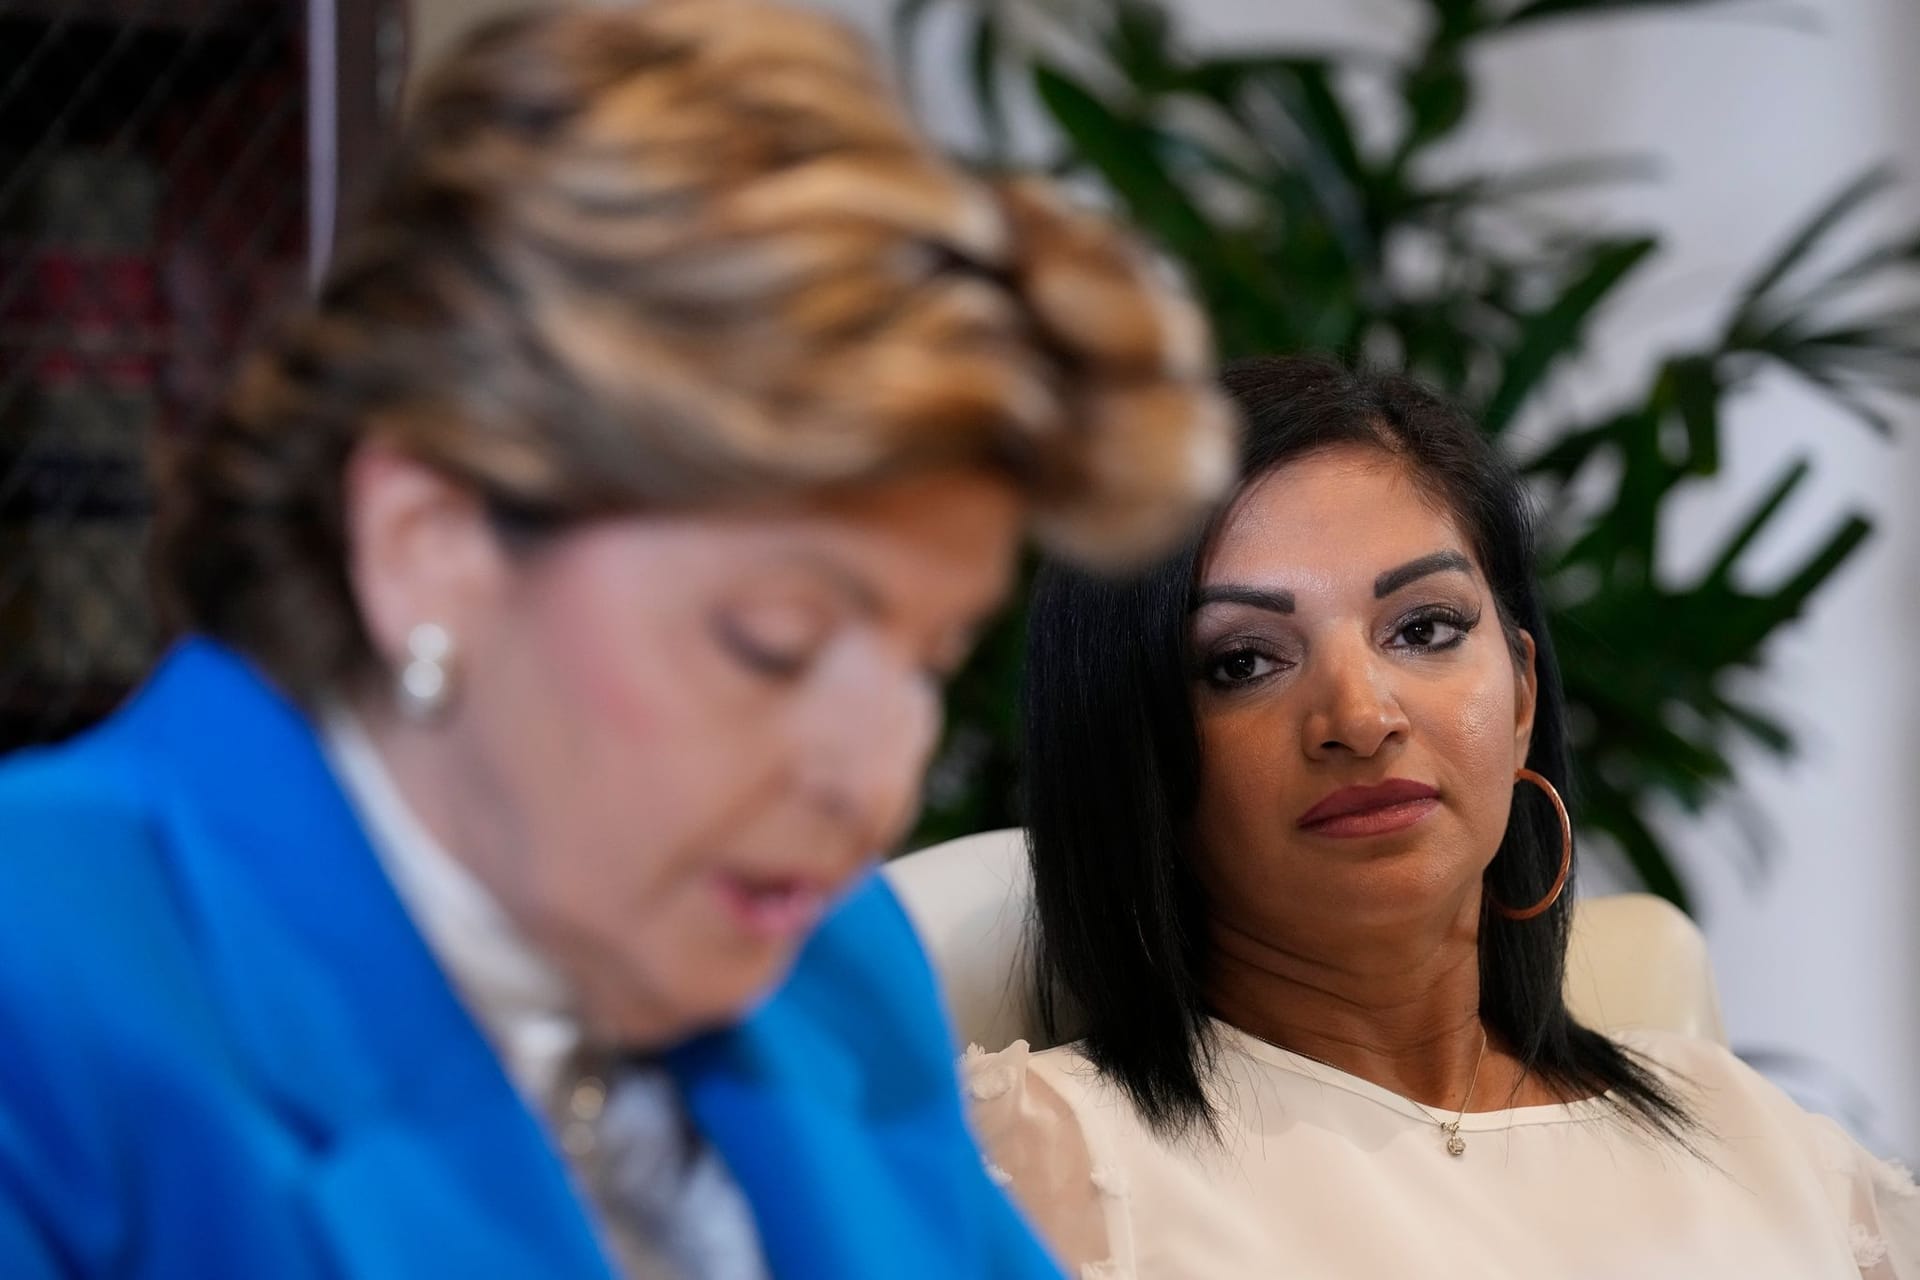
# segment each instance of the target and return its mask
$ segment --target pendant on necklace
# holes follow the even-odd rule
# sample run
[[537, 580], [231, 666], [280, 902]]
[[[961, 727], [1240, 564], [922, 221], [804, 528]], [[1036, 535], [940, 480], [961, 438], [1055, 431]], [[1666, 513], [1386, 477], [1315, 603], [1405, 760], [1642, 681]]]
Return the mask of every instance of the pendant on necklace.
[[1446, 1149], [1449, 1155], [1456, 1158], [1462, 1156], [1466, 1148], [1465, 1140], [1459, 1134], [1459, 1124], [1456, 1122], [1442, 1127], [1448, 1134], [1446, 1145]]

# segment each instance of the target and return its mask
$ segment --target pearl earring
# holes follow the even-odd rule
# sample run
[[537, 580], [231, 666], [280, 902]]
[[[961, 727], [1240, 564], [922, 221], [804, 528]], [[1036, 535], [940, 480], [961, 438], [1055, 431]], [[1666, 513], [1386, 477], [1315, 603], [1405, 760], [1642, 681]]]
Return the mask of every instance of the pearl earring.
[[448, 630], [436, 623], [421, 623], [411, 629], [406, 637], [407, 659], [397, 674], [395, 694], [399, 709], [406, 718], [417, 723], [427, 723], [439, 719], [451, 704], [454, 695], [453, 642]]

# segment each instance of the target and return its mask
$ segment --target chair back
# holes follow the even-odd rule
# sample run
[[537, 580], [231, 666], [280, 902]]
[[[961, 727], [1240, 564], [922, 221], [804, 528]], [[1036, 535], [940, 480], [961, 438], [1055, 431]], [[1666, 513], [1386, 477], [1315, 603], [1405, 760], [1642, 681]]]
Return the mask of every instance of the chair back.
[[[960, 1043], [999, 1049], [1019, 1038], [1048, 1048], [1032, 1005], [1026, 935], [1031, 903], [1031, 881], [1023, 830], [1015, 828], [964, 837], [896, 859], [882, 870], [916, 925], [942, 984]], [[1718, 998], [1704, 939], [1692, 921], [1666, 901], [1645, 893], [1581, 899], [1574, 912], [1566, 979], [1566, 997], [1573, 1014], [1584, 1024], [1608, 1033], [1641, 1028], [1665, 1029], [1726, 1042]]]

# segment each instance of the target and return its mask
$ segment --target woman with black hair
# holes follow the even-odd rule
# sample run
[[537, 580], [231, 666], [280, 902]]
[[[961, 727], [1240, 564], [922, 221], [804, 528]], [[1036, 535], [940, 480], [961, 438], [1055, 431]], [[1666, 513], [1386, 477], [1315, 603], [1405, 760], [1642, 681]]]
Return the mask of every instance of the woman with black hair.
[[1534, 569], [1526, 493], [1469, 421], [1417, 384], [1294, 357], [1244, 363], [1226, 378], [1249, 427], [1239, 492], [1188, 549], [1139, 580], [1048, 570], [1035, 590], [1029, 658], [1028, 777], [1040, 1005], [1055, 1040], [1070, 1023], [1079, 1040], [1040, 1054], [1021, 1044], [967, 1063], [977, 1126], [997, 1167], [1063, 1256], [1087, 1277], [1757, 1277], [1895, 1280], [1920, 1276], [1920, 1197], [1906, 1172], [1868, 1156], [1830, 1122], [1807, 1115], [1715, 1043], [1652, 1032], [1610, 1038], [1576, 1023], [1561, 997], [1572, 883], [1568, 727]]

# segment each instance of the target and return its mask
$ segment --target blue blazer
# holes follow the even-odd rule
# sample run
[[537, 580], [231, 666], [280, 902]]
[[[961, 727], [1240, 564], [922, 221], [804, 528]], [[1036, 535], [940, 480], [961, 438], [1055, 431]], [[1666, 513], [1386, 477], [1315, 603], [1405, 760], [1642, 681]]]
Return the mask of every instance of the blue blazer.
[[[393, 894], [304, 717], [230, 651], [196, 640], [174, 651], [140, 694], [101, 728], [63, 747], [19, 755], [0, 766], [0, 1277], [112, 1277], [182, 1280], [610, 1277], [589, 1216], [541, 1126], [525, 1107]], [[773, 1274], [829, 1280], [1056, 1277], [1053, 1266], [986, 1173], [966, 1131], [943, 1017], [928, 966], [898, 905], [875, 878], [824, 924], [783, 991], [742, 1025], [682, 1046], [670, 1059], [695, 1121], [726, 1160], [751, 1203]]]

